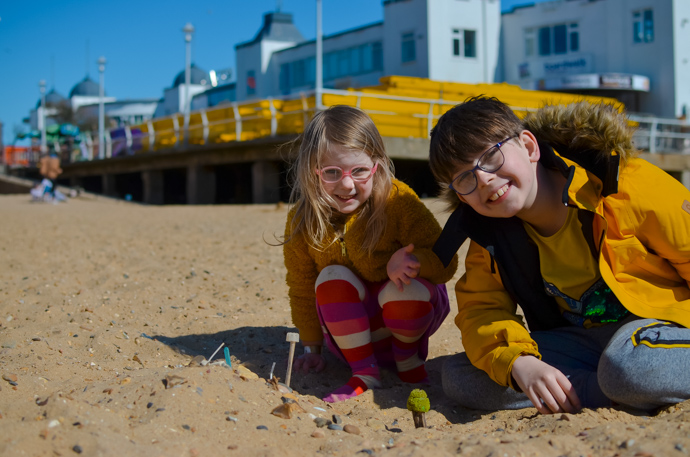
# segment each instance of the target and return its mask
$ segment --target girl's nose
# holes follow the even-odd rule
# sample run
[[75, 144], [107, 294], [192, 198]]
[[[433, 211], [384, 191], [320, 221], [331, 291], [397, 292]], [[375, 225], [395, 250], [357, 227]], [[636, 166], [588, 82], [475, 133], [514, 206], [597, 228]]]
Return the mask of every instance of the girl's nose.
[[341, 180], [340, 184], [344, 187], [348, 188], [353, 188], [354, 186], [354, 181], [350, 175], [345, 175]]

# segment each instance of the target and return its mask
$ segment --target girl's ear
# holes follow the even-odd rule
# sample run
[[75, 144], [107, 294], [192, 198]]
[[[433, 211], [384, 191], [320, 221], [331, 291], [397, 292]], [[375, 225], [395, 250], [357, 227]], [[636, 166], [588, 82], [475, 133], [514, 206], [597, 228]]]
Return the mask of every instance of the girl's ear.
[[540, 157], [540, 151], [538, 143], [536, 138], [534, 134], [528, 130], [524, 130], [517, 136], [524, 146], [528, 154], [530, 161], [534, 163], [538, 162]]

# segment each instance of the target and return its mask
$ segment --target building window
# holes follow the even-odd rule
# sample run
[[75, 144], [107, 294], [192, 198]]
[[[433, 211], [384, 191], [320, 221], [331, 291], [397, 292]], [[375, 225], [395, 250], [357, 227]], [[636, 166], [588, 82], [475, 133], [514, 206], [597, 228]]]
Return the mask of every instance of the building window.
[[315, 57], [309, 57], [301, 60], [280, 64], [279, 85], [281, 93], [285, 95], [290, 93], [292, 88], [308, 86], [314, 84], [315, 80]]
[[654, 38], [653, 10], [651, 9], [641, 11], [633, 12], [633, 41], [636, 43], [648, 42], [653, 42]]
[[247, 87], [247, 95], [252, 95], [256, 94], [256, 86], [255, 71], [250, 69], [247, 73], [247, 79], [246, 83]]
[[405, 33], [402, 35], [401, 46], [401, 51], [402, 57], [401, 59], [403, 63], [416, 61], [416, 50], [414, 37], [414, 33]]
[[315, 84], [316, 78], [316, 60], [314, 56], [305, 59], [305, 84], [309, 85], [311, 84]]
[[570, 24], [570, 50], [571, 52], [575, 52], [579, 51], [579, 31], [577, 22], [572, 24]]
[[[373, 42], [329, 52], [323, 55], [323, 80], [331, 80], [346, 76], [358, 75], [375, 71], [382, 71], [383, 65], [382, 42]], [[289, 94], [292, 89], [315, 84], [315, 70], [317, 65], [313, 56], [280, 65], [279, 86], [282, 94]]]
[[565, 54], [567, 51], [567, 29], [566, 25], [562, 24], [553, 27], [554, 43], [554, 54]]
[[539, 29], [539, 55], [543, 56], [547, 56], [551, 54], [551, 27], [543, 27]]
[[535, 30], [532, 28], [525, 30], [525, 56], [528, 57], [535, 55]]
[[473, 58], [477, 56], [476, 49], [476, 31], [472, 30], [464, 30], [464, 45], [465, 57], [469, 57]]
[[535, 55], [544, 56], [564, 54], [579, 51], [579, 31], [577, 22], [568, 24], [558, 24], [556, 25], [525, 29], [524, 35], [525, 51], [525, 56], [530, 57]]
[[355, 47], [350, 49], [350, 68], [352, 74], [356, 74], [361, 73], [362, 69], [361, 70], [362, 62], [361, 55], [361, 51], [360, 47]]
[[289, 94], [290, 90], [290, 63], [285, 63], [280, 65], [279, 82], [279, 87], [281, 94], [285, 95]]
[[351, 74], [350, 61], [350, 49], [339, 50], [337, 54], [338, 56], [338, 71], [337, 69], [339, 75], [347, 75]]
[[468, 30], [452, 29], [452, 52], [453, 56], [462, 56], [470, 58], [476, 57], [476, 31], [472, 30]]
[[373, 71], [383, 71], [383, 50], [381, 42], [373, 42], [372, 45], [372, 59]]

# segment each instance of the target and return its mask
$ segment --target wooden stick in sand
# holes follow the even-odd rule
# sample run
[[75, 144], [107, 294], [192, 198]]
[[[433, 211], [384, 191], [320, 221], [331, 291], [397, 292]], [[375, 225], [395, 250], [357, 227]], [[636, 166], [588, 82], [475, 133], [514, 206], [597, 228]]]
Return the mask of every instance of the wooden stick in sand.
[[299, 333], [293, 333], [289, 332], [286, 336], [286, 341], [290, 342], [289, 356], [288, 363], [286, 381], [286, 386], [289, 387], [290, 385], [293, 360], [295, 348], [295, 344], [299, 341]]

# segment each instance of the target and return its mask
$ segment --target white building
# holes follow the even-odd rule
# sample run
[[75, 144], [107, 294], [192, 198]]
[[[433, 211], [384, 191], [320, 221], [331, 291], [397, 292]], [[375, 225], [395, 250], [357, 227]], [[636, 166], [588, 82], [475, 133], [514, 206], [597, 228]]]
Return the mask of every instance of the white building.
[[540, 89], [610, 96], [615, 97], [625, 103], [629, 110], [664, 117], [686, 116], [690, 100], [690, 0], [558, 0], [519, 8], [502, 15], [502, 71], [498, 79], [530, 89]]
[[[690, 17], [690, 0], [558, 0], [518, 7], [501, 15], [499, 0], [383, 0], [384, 21], [323, 37], [323, 83], [326, 88], [353, 88], [376, 85], [382, 75], [399, 75], [468, 83], [507, 82], [528, 89], [550, 90], [613, 97], [625, 103], [629, 111], [665, 117], [679, 117], [687, 114], [690, 103]], [[261, 28], [253, 40], [236, 46], [236, 100], [292, 94], [315, 88], [315, 40], [303, 41], [289, 13], [267, 13]]]
[[493, 82], [498, 56], [500, 21], [500, 0], [385, 0], [384, 7], [383, 40], [384, 44], [384, 73], [388, 75], [414, 76], [436, 80], [472, 83]]
[[235, 45], [236, 55], [237, 80], [236, 93], [238, 100], [243, 100], [268, 97], [278, 93], [274, 75], [269, 69], [271, 59], [276, 51], [292, 47], [304, 40], [302, 35], [293, 23], [291, 14], [275, 12], [265, 14], [263, 25], [253, 40]]
[[[500, 16], [500, 0], [384, 0], [384, 21], [323, 37], [323, 83], [328, 89], [377, 85], [380, 77], [386, 75], [414, 76], [439, 80], [475, 83], [494, 81], [498, 60]], [[301, 34], [292, 23], [292, 15], [277, 12], [265, 14], [262, 28], [253, 41], [236, 45], [237, 67], [237, 84], [236, 93], [238, 100], [289, 94], [315, 88], [315, 40], [304, 41]]]
[[[71, 110], [73, 123], [82, 124], [97, 120], [100, 98], [99, 94], [100, 86], [87, 76], [83, 80], [74, 85], [67, 99], [53, 89], [45, 95], [45, 109], [46, 127], [59, 122], [56, 118], [64, 117], [68, 114], [60, 111]], [[111, 123], [105, 127], [114, 127], [142, 123], [151, 118], [159, 100], [153, 99], [117, 100], [113, 97], [104, 96], [104, 115]], [[31, 129], [41, 130], [41, 100], [39, 99], [35, 109], [31, 110], [29, 116], [26, 120]]]
[[[158, 105], [158, 99], [138, 99], [134, 100], [125, 100], [109, 101], [104, 103], [104, 116], [111, 121], [107, 127], [120, 127], [128, 125], [135, 125], [143, 123], [152, 118], [154, 112]], [[82, 105], [76, 112], [75, 117], [80, 120], [97, 119], [99, 110], [99, 104], [91, 104], [87, 105]]]
[[[81, 106], [94, 104], [98, 104], [100, 100], [99, 89], [100, 91], [100, 85], [92, 80], [87, 75], [84, 79], [75, 85], [71, 90], [69, 94], [70, 103], [74, 112], [76, 112]], [[104, 95], [104, 102], [111, 102], [117, 100], [112, 97], [108, 97]]]
[[162, 117], [169, 116], [176, 113], [185, 113], [185, 106], [186, 96], [189, 96], [191, 110], [191, 101], [194, 96], [207, 90], [211, 85], [209, 74], [192, 63], [190, 66], [190, 83], [187, 89], [185, 82], [185, 70], [180, 71], [174, 79], [172, 87], [165, 89], [163, 97], [159, 101], [154, 113], [152, 117]]
[[[45, 94], [45, 114], [46, 126], [56, 123], [51, 117], [56, 115], [59, 109], [70, 105], [69, 101], [66, 99], [53, 88], [49, 92]], [[36, 104], [36, 108], [31, 110], [28, 118], [24, 119], [24, 122], [28, 124], [31, 129], [36, 130], [41, 130], [42, 126], [41, 107], [41, 101], [40, 97]]]

